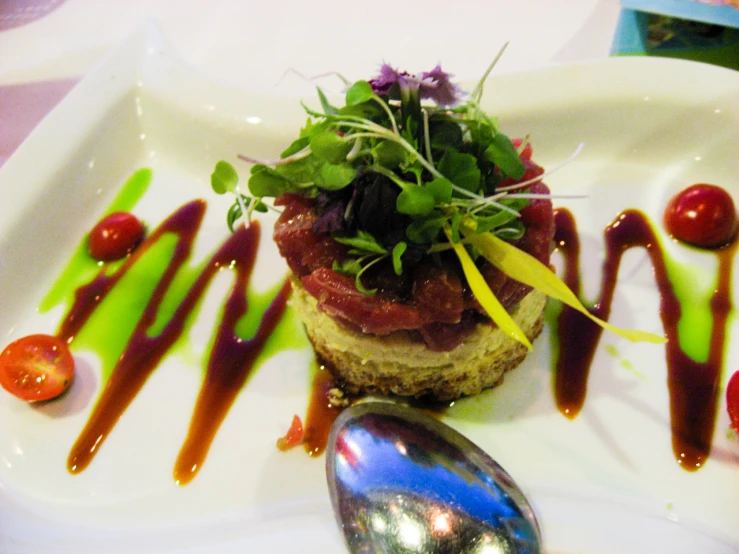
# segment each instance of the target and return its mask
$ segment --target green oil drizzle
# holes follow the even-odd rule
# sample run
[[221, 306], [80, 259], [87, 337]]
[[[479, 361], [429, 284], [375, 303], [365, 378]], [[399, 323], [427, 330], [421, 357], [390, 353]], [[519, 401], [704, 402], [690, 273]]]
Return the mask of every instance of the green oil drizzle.
[[[278, 353], [287, 350], [298, 350], [310, 347], [310, 343], [303, 331], [302, 324], [293, 311], [288, 308], [266, 341], [260, 353], [254, 363], [254, 371], [258, 370], [266, 360]], [[278, 296], [283, 285], [283, 281], [281, 280], [265, 291], [257, 292], [250, 286], [247, 290], [247, 301], [248, 309], [242, 318], [237, 323], [235, 327], [235, 334], [240, 340], [247, 341], [253, 339], [263, 319], [265, 312]]]
[[[302, 324], [293, 311], [288, 309], [281, 318], [265, 343], [254, 363], [254, 371], [258, 370], [265, 361], [277, 353], [287, 350], [299, 350], [311, 346], [302, 328]], [[246, 297], [248, 309], [244, 315], [236, 324], [234, 328], [235, 336], [244, 342], [253, 339], [258, 330], [266, 311], [278, 296], [283, 285], [282, 279], [265, 291], [257, 292], [250, 285], [247, 289]], [[191, 345], [184, 333], [175, 346], [179, 353], [187, 352], [192, 363], [201, 366], [205, 374], [217, 330], [217, 325], [205, 350], [197, 361]], [[201, 269], [192, 269], [191, 273], [193, 277], [193, 281]], [[197, 318], [191, 315], [188, 327]], [[219, 321], [225, 308], [225, 303], [219, 314]], [[183, 291], [185, 292], [190, 288], [188, 284]], [[169, 320], [162, 317], [163, 323]], [[193, 315], [197, 312], [199, 308], [195, 308]]]
[[[680, 263], [667, 256], [651, 221], [638, 210], [624, 210], [604, 232], [606, 255], [603, 262], [600, 298], [596, 315], [607, 320], [611, 307], [622, 255], [631, 248], [644, 248], [649, 256], [660, 297], [660, 314], [667, 343], [665, 347], [673, 452], [677, 463], [686, 471], [695, 471], [704, 465], [710, 453], [716, 422], [721, 374], [724, 368], [729, 322], [733, 319], [732, 280], [733, 264], [739, 245], [737, 241], [713, 252], [718, 263], [717, 274], [710, 291], [701, 290], [700, 265]], [[576, 312], [563, 310], [558, 331], [561, 357], [556, 360], [555, 396], [559, 410], [571, 419], [577, 416], [584, 404], [590, 368], [602, 331]], [[566, 282], [573, 292], [579, 293], [579, 240], [574, 219], [568, 211], [560, 209], [555, 212], [556, 231], [555, 240], [562, 248], [565, 258]]]
[[[198, 266], [190, 267], [184, 266], [180, 267], [172, 282], [165, 293], [163, 298], [155, 320], [151, 326], [147, 329], [147, 335], [150, 337], [158, 336], [171, 319], [177, 308], [181, 303], [205, 267], [205, 261]], [[196, 318], [202, 304], [202, 298], [188, 317], [188, 328]], [[170, 259], [163, 260], [162, 270]], [[182, 341], [186, 335], [183, 333]]]
[[[40, 303], [38, 309], [40, 313], [46, 313], [53, 308], [63, 304], [68, 306], [73, 303], [75, 290], [94, 279], [102, 264], [91, 258], [87, 252], [87, 237], [86, 234], [77, 247], [69, 262]], [[137, 171], [130, 177], [105, 211], [105, 215], [118, 211], [129, 211], [134, 207], [147, 191], [150, 185], [152, 177], [152, 170], [145, 168]]]
[[696, 265], [678, 262], [667, 255], [663, 249], [663, 254], [666, 270], [675, 295], [680, 303], [681, 314], [677, 329], [681, 350], [694, 361], [700, 363], [705, 363], [708, 359], [713, 329], [713, 317], [710, 305], [712, 295], [717, 283], [713, 283], [709, 290], [701, 290], [696, 278]]
[[[85, 350], [94, 352], [100, 357], [103, 381], [107, 381], [144, 311], [172, 256], [178, 237], [174, 234], [165, 234], [147, 250], [116, 284], [94, 311], [87, 322], [79, 331], [71, 345], [74, 350], [80, 351]], [[163, 317], [170, 320], [174, 312], [174, 307], [169, 306]]]
[[[202, 199], [184, 204], [152, 230], [138, 248], [120, 261], [104, 264], [93, 260], [88, 254], [86, 237], [81, 240], [70, 260], [42, 301], [39, 310], [43, 313], [63, 304], [67, 307], [57, 334], [76, 351], [91, 351], [99, 356], [103, 386], [87, 423], [70, 453], [67, 466], [70, 472], [78, 473], [88, 465], [99, 446], [163, 359], [176, 351], [204, 369], [203, 381], [183, 450], [187, 462], [193, 454], [199, 463], [186, 465], [187, 479], [181, 480], [179, 460], [174, 472], [178, 482], [189, 482], [204, 460], [214, 436], [236, 397], [248, 381], [251, 374], [276, 353], [291, 349], [310, 348], [309, 343], [294, 312], [286, 309], [291, 287], [284, 277], [266, 290], [257, 292], [250, 284], [261, 233], [259, 225], [238, 230], [227, 238], [210, 257], [197, 264], [189, 265], [194, 242], [200, 229], [206, 205]], [[228, 270], [235, 275], [230, 292], [223, 301], [205, 352], [201, 354], [194, 348], [190, 335], [213, 279], [221, 270]], [[105, 212], [129, 211], [136, 206], [151, 185], [152, 173], [148, 168], [136, 172], [127, 182]]]
[[[99, 356], [103, 383], [108, 380], [165, 271], [173, 255], [178, 239], [177, 234], [165, 233], [138, 259], [94, 310], [86, 324], [81, 328], [70, 345], [74, 351], [91, 351]], [[106, 275], [112, 275], [122, 266], [123, 260], [105, 264], [91, 258], [87, 251], [87, 236], [80, 241], [69, 262], [41, 302], [39, 311], [44, 313], [60, 305], [72, 306], [76, 290], [94, 280], [102, 269]], [[205, 268], [207, 260], [193, 266], [181, 265], [165, 293], [154, 321], [146, 331], [147, 336], [156, 337], [161, 333]], [[292, 310], [287, 310], [268, 339], [255, 364], [255, 370], [267, 359], [283, 350], [306, 348], [310, 346], [299, 320]], [[248, 310], [235, 327], [236, 336], [243, 340], [251, 340], [257, 330], [266, 310], [278, 295], [282, 285], [280, 281], [265, 291], [257, 292], [248, 286], [247, 292]], [[105, 215], [118, 211], [131, 211], [148, 190], [152, 180], [152, 170], [140, 169], [130, 177], [105, 211]], [[182, 333], [170, 350], [194, 365], [200, 366], [205, 370], [216, 332], [217, 324], [203, 353], [196, 352], [189, 333], [202, 308], [203, 295], [188, 316]]]
[[265, 345], [261, 355], [265, 359], [283, 350], [300, 350], [312, 347], [311, 346], [304, 331], [302, 323], [293, 310], [288, 308]]

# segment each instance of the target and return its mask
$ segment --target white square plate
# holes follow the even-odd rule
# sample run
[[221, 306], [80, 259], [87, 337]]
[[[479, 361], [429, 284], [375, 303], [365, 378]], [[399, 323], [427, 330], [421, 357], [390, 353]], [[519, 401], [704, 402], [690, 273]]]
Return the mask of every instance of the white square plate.
[[[281, 454], [274, 446], [295, 413], [304, 415], [314, 366], [307, 341], [266, 361], [246, 384], [220, 430], [202, 469], [190, 485], [178, 488], [171, 475], [202, 377], [200, 355], [207, 348], [228, 278], [217, 278], [187, 339], [190, 350], [168, 356], [124, 415], [88, 469], [77, 475], [68, 474], [65, 460], [103, 385], [99, 359], [75, 350], [79, 371], [72, 389], [62, 399], [37, 408], [0, 393], [0, 549], [4, 552], [244, 552], [261, 548], [276, 552], [343, 552], [343, 545], [333, 520], [325, 483], [323, 458], [311, 459], [300, 449]], [[153, 184], [133, 211], [153, 227], [187, 200], [204, 197], [209, 205], [193, 258], [199, 262], [228, 235], [224, 216], [230, 200], [213, 195], [208, 178], [218, 159], [234, 161], [239, 151], [272, 159], [290, 142], [306, 118], [296, 98], [259, 95], [203, 79], [174, 55], [153, 28], [145, 27], [71, 91], [0, 171], [0, 331], [4, 344], [27, 333], [56, 331], [63, 309], [40, 314], [35, 308], [127, 177], [142, 166], [153, 169]], [[680, 470], [672, 454], [663, 346], [632, 344], [605, 334], [593, 365], [585, 410], [572, 422], [555, 408], [551, 387], [550, 339], [547, 332], [537, 340], [535, 352], [496, 389], [455, 403], [442, 417], [503, 464], [530, 496], [540, 518], [548, 552], [732, 552], [739, 548], [739, 505], [729, 491], [739, 490], [739, 446], [729, 427], [722, 388], [712, 456], [699, 472]], [[670, 196], [696, 181], [718, 184], [739, 198], [739, 74], [719, 68], [672, 60], [623, 58], [490, 79], [484, 103], [510, 136], [531, 135], [537, 161], [546, 167], [563, 160], [583, 141], [583, 154], [547, 181], [556, 195], [587, 195], [587, 199], [554, 201], [575, 213], [581, 234], [585, 292], [594, 296], [599, 282], [604, 229], [623, 208], [640, 208], [661, 230], [661, 214]], [[624, 257], [611, 321], [661, 334], [658, 295], [647, 256], [634, 250]], [[272, 219], [266, 218], [253, 286], [265, 290], [283, 278], [287, 269], [269, 239]], [[678, 260], [696, 264], [696, 287], [709, 288], [715, 277], [715, 258], [666, 241], [665, 249]], [[730, 326], [722, 387], [739, 361]], [[622, 362], [631, 363], [641, 376], [623, 369]]]

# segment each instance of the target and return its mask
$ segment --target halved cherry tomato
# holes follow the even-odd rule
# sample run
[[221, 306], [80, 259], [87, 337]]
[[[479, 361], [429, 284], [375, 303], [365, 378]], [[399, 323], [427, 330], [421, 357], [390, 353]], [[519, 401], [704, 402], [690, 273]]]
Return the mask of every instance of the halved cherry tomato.
[[726, 396], [728, 413], [730, 417], [732, 426], [735, 431], [739, 432], [739, 371], [737, 371], [731, 377], [727, 386]]
[[55, 336], [36, 334], [21, 338], [8, 345], [0, 354], [0, 385], [16, 397], [30, 402], [46, 400], [59, 396], [67, 389], [73, 380], [74, 370], [74, 360], [65, 342]]
[[284, 437], [277, 439], [277, 446], [279, 450], [286, 451], [293, 447], [302, 443], [304, 435], [304, 430], [302, 422], [298, 415], [294, 415], [291, 426]]
[[97, 223], [90, 233], [88, 244], [88, 251], [93, 258], [100, 261], [111, 261], [122, 258], [137, 246], [143, 237], [145, 230], [143, 223], [133, 214], [126, 212], [113, 212]]

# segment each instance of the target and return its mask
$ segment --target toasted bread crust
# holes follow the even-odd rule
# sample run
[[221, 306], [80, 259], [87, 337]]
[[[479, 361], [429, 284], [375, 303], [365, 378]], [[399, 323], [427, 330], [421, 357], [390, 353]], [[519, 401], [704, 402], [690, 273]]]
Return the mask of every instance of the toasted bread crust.
[[[293, 280], [293, 307], [303, 323], [316, 352], [334, 374], [345, 391], [350, 394], [373, 393], [432, 398], [445, 401], [479, 393], [502, 382], [504, 374], [521, 363], [528, 353], [525, 346], [506, 335], [498, 328], [486, 323], [478, 324], [462, 344], [447, 352], [432, 351], [405, 331], [397, 331], [381, 337], [349, 329], [320, 310], [314, 297], [305, 291], [297, 280]], [[535, 339], [542, 330], [546, 296], [535, 289], [521, 301], [511, 315], [530, 340]]]

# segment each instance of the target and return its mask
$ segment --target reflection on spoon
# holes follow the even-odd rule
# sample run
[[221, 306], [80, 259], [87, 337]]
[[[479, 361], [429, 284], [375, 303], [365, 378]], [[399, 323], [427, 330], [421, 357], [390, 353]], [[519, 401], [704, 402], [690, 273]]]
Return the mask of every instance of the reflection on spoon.
[[355, 405], [343, 412], [336, 421], [329, 436], [326, 459], [328, 484], [336, 517], [350, 553], [455, 553], [495, 554], [540, 552], [541, 539], [537, 522], [529, 503], [513, 480], [497, 463], [470, 441], [446, 425], [412, 408], [385, 402], [369, 402]]

